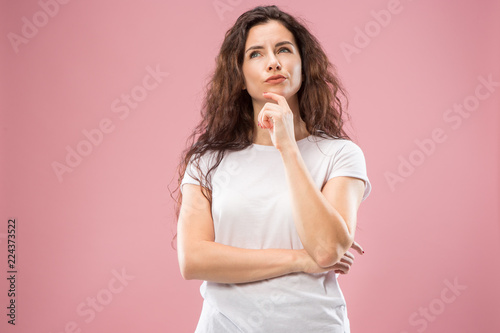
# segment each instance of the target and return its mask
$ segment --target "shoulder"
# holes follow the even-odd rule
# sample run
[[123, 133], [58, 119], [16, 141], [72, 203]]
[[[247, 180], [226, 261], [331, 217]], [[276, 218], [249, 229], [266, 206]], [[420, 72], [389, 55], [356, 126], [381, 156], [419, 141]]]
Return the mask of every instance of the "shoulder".
[[358, 154], [363, 154], [363, 153], [359, 145], [352, 141], [348, 139], [346, 139], [335, 137], [334, 138], [328, 137], [313, 136], [313, 140], [310, 140], [313, 145], [317, 144], [322, 152], [328, 155], [349, 154], [357, 153]]
[[202, 153], [196, 153], [192, 154], [186, 167], [186, 173], [191, 177], [202, 177], [202, 175], [207, 176], [209, 172], [216, 163], [216, 154], [212, 150], [208, 150]]
[[203, 165], [208, 165], [216, 159], [216, 152], [212, 150], [208, 150], [201, 153], [194, 153], [191, 157], [190, 159], [190, 163], [193, 163]]

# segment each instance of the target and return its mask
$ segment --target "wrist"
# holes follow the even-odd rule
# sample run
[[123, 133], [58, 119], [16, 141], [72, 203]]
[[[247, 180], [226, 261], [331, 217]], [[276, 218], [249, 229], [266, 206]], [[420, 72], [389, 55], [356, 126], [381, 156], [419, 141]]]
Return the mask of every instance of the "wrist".
[[304, 250], [292, 250], [291, 261], [291, 273], [303, 272], [304, 270]]
[[300, 155], [300, 151], [296, 143], [291, 143], [291, 144], [281, 147], [277, 150], [279, 150], [281, 155], [284, 160], [292, 158], [293, 159], [297, 158], [298, 155]]

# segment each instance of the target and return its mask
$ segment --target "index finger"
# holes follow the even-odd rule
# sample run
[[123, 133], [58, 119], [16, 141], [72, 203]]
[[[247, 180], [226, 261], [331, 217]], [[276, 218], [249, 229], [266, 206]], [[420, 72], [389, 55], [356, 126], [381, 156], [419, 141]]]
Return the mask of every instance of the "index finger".
[[364, 251], [360, 245], [355, 241], [353, 241], [353, 245], [352, 243], [351, 248], [355, 249], [358, 253], [363, 254], [364, 252]]
[[281, 106], [289, 108], [288, 107], [288, 105], [284, 96], [270, 92], [264, 92], [263, 94], [265, 98], [267, 98], [271, 99], [275, 101]]

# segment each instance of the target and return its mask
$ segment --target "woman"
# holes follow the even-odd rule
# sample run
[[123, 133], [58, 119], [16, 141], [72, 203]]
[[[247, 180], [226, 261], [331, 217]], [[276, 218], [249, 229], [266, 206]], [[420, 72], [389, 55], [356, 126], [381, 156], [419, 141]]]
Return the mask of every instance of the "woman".
[[177, 234], [179, 264], [183, 278], [204, 280], [200, 289], [204, 302], [196, 332], [350, 332], [345, 300], [337, 283], [338, 274], [347, 273], [355, 257], [347, 250], [352, 247], [362, 254], [362, 250], [354, 240], [358, 207], [371, 191], [362, 150], [351, 141], [343, 129], [343, 89], [318, 41], [296, 19], [273, 6], [255, 8], [241, 15], [225, 36], [203, 106], [202, 120], [190, 137], [193, 143], [185, 150], [179, 169], [178, 227]]

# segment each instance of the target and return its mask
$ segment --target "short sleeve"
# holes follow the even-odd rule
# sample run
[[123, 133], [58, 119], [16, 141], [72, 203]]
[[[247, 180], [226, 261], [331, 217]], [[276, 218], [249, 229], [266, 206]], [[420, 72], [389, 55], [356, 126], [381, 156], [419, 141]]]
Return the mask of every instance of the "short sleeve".
[[365, 160], [364, 155], [360, 147], [350, 140], [346, 140], [346, 142], [338, 152], [336, 152], [333, 158], [333, 164], [330, 169], [327, 179], [327, 181], [335, 177], [342, 176], [347, 176], [362, 179], [365, 183], [365, 190], [362, 198], [362, 202], [367, 198], [371, 191], [371, 185], [367, 175], [366, 163]]
[[[189, 184], [200, 185], [200, 181], [198, 181], [202, 179], [202, 174], [206, 176], [209, 169], [207, 161], [208, 154], [204, 154], [206, 155], [201, 156], [198, 161], [194, 161], [195, 154], [191, 158], [186, 168], [180, 187], [181, 192], [182, 194], [182, 189], [184, 184]], [[197, 167], [198, 163], [201, 170], [201, 174]]]

